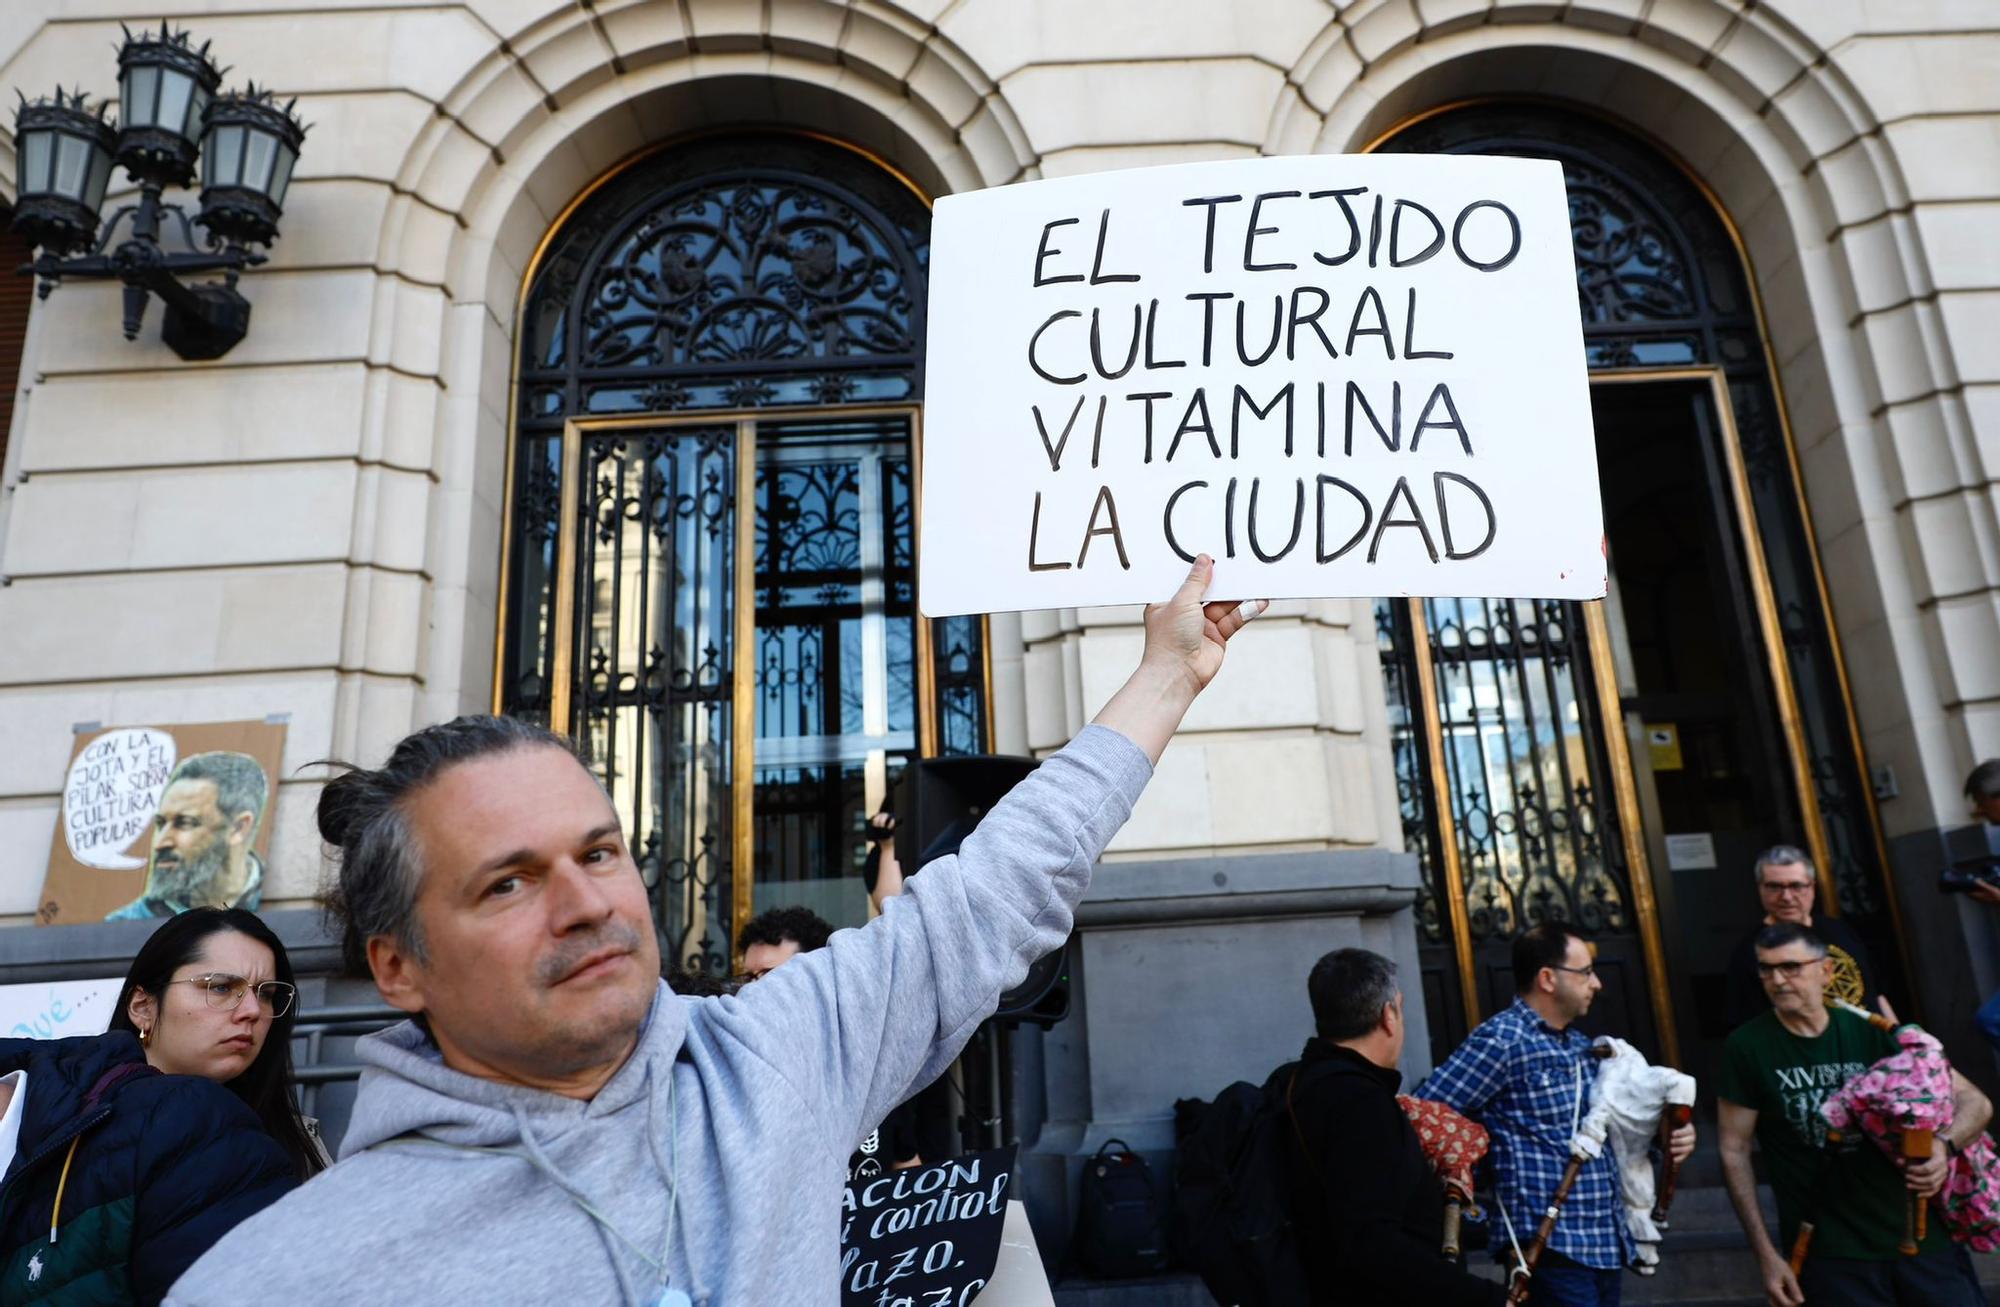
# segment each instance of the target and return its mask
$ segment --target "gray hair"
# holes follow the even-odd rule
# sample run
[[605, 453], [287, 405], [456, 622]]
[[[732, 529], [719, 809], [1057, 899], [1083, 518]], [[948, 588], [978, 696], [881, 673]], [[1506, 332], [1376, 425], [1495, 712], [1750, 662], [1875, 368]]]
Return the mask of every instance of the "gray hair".
[[1753, 878], [1760, 888], [1763, 882], [1763, 871], [1766, 866], [1799, 864], [1803, 866], [1816, 883], [1816, 870], [1810, 856], [1798, 847], [1786, 844], [1778, 844], [1767, 849], [1758, 856], [1753, 867]]
[[1988, 759], [1977, 765], [1968, 775], [1964, 791], [1966, 797], [1976, 803], [1983, 803], [2000, 795], [2000, 759]]
[[254, 758], [238, 752], [214, 751], [190, 755], [181, 761], [169, 776], [169, 785], [183, 781], [205, 781], [214, 785], [217, 791], [216, 804], [224, 819], [231, 820], [247, 811], [260, 822], [268, 799], [269, 783], [263, 767]]
[[387, 762], [376, 771], [333, 762], [346, 770], [327, 783], [318, 801], [317, 819], [322, 838], [339, 854], [338, 875], [322, 895], [325, 906], [342, 927], [343, 958], [352, 975], [368, 976], [367, 941], [378, 934], [388, 936], [420, 963], [428, 960], [416, 906], [424, 875], [421, 852], [409, 824], [406, 801], [454, 765], [533, 747], [552, 747], [576, 757], [569, 741], [539, 725], [508, 717], [466, 716], [412, 733], [396, 745]]
[[1373, 1028], [1397, 995], [1395, 962], [1381, 955], [1362, 948], [1343, 948], [1324, 955], [1313, 967], [1308, 980], [1309, 996], [1319, 1037], [1334, 1042], [1357, 1038]]

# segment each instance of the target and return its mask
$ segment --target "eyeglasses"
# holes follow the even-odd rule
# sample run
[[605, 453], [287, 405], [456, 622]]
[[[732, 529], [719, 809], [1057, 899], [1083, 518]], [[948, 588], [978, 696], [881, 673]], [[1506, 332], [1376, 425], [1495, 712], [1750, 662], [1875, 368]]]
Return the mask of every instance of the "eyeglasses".
[[243, 977], [226, 973], [210, 973], [168, 982], [193, 984], [201, 987], [209, 1007], [220, 1010], [234, 1011], [241, 1003], [246, 993], [254, 990], [260, 1004], [267, 1008], [273, 1018], [281, 1017], [288, 1011], [296, 995], [295, 986], [283, 982], [267, 981], [254, 984]]
[[1571, 974], [1579, 975], [1588, 978], [1595, 977], [1596, 973], [1594, 964], [1579, 968], [1550, 964], [1550, 969]]
[[1767, 979], [1775, 975], [1781, 975], [1789, 981], [1797, 978], [1804, 969], [1815, 965], [1825, 959], [1814, 959], [1806, 961], [1787, 961], [1771, 964], [1757, 962], [1757, 971], [1760, 977]]
[[1814, 887], [1814, 882], [1807, 880], [1794, 882], [1762, 882], [1761, 887], [1765, 892], [1780, 895], [1810, 893]]

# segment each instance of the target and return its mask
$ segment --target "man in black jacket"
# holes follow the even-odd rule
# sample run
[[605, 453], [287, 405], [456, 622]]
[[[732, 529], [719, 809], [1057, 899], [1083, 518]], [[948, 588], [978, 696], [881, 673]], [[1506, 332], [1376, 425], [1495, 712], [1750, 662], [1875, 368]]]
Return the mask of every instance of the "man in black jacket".
[[1300, 1063], [1279, 1071], [1277, 1089], [1296, 1071], [1290, 1103], [1301, 1150], [1288, 1174], [1297, 1241], [1315, 1303], [1488, 1307], [1505, 1301], [1502, 1285], [1472, 1275], [1441, 1253], [1444, 1193], [1395, 1097], [1401, 1078], [1396, 1068], [1406, 1034], [1394, 963], [1366, 949], [1350, 948], [1330, 952], [1316, 963], [1307, 982], [1318, 1034], [1307, 1043]]
[[1725, 1020], [1730, 1031], [1772, 1009], [1757, 969], [1755, 939], [1766, 927], [1789, 922], [1809, 930], [1828, 948], [1830, 993], [1867, 1008], [1875, 1008], [1880, 998], [1875, 971], [1864, 943], [1852, 928], [1837, 918], [1816, 911], [1817, 875], [1808, 854], [1794, 846], [1778, 845], [1760, 854], [1753, 869], [1762, 909], [1761, 917], [1739, 938], [1729, 957], [1725, 997]]

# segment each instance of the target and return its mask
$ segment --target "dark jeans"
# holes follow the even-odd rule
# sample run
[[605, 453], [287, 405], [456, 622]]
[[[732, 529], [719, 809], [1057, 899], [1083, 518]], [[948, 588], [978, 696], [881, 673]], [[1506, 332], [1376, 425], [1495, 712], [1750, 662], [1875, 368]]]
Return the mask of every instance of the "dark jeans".
[[1800, 1288], [1811, 1307], [1982, 1307], [1985, 1300], [1963, 1247], [1954, 1244], [1948, 1252], [1929, 1253], [1914, 1257], [1876, 1261], [1808, 1256], [1800, 1276]]
[[1585, 1266], [1552, 1251], [1544, 1251], [1537, 1263], [1530, 1282], [1530, 1291], [1527, 1301], [1530, 1307], [1618, 1307], [1621, 1300], [1623, 1270], [1619, 1269], [1604, 1270]]

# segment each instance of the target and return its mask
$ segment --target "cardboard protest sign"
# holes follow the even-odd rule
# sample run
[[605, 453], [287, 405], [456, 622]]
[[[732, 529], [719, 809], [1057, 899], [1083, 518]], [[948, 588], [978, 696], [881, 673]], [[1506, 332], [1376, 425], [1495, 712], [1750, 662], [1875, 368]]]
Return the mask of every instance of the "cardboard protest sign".
[[849, 1183], [843, 1198], [841, 1293], [843, 1307], [958, 1307], [971, 1303], [993, 1277], [1005, 1224], [1015, 1150], [1008, 1148], [970, 1154], [930, 1166], [902, 1170]]
[[1446, 595], [1596, 599], [1606, 590], [1601, 507], [1567, 203], [1560, 165], [1550, 161], [1474, 156], [1369, 155], [1269, 158], [1151, 168], [1026, 183], [940, 199], [931, 245], [919, 599], [925, 615], [1153, 601], [1170, 594], [1201, 551], [1218, 560], [1212, 598]]
[[255, 910], [260, 905], [285, 729], [278, 721], [239, 722], [93, 729], [76, 734], [37, 917], [38, 925], [158, 917], [197, 903], [230, 903]]
[[116, 999], [123, 983], [122, 976], [102, 979], [46, 982], [42, 981], [0, 985], [0, 1038], [36, 1038], [45, 1039], [102, 1034], [108, 1027]]

